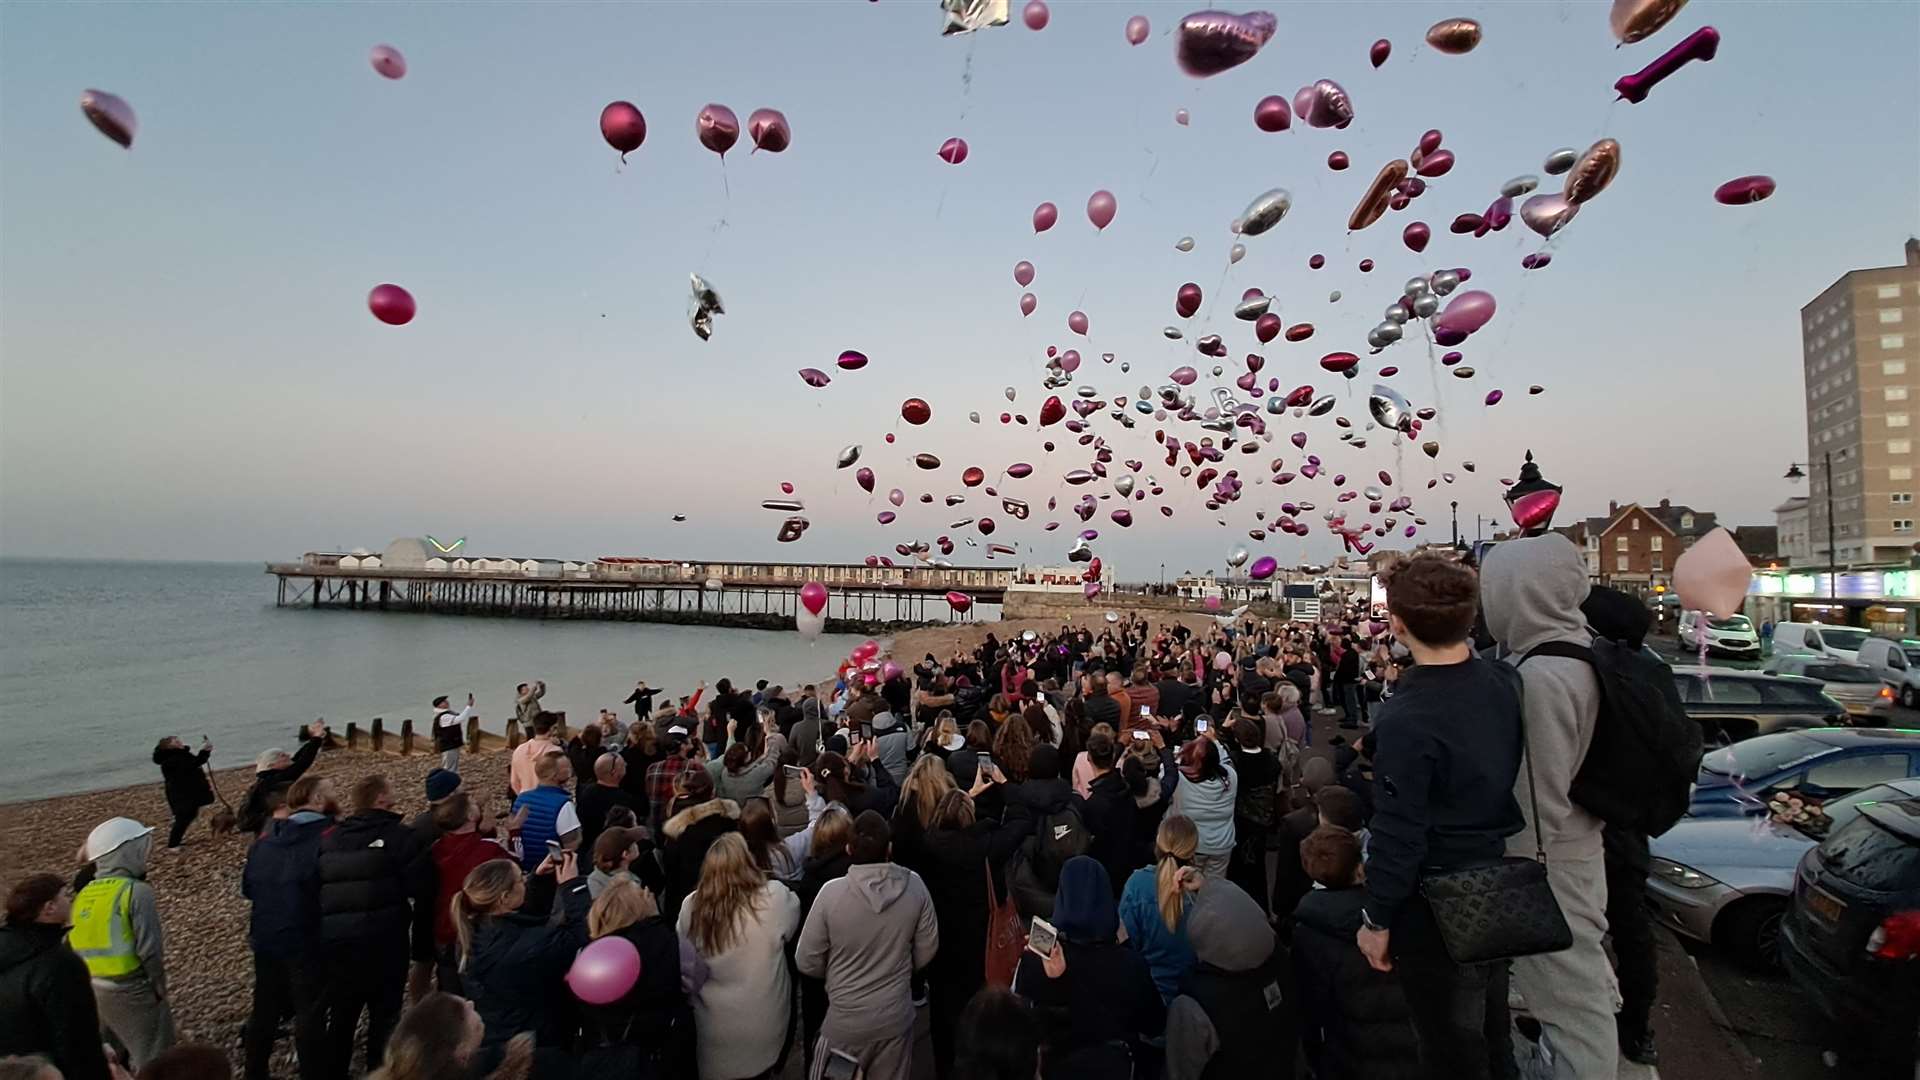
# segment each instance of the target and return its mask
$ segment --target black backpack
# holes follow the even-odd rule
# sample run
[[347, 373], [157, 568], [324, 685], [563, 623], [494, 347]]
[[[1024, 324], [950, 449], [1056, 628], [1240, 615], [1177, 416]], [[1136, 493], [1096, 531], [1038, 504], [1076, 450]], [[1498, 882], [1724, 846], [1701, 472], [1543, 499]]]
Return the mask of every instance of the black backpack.
[[1587, 646], [1551, 641], [1531, 649], [1521, 661], [1543, 655], [1583, 660], [1593, 667], [1600, 692], [1600, 709], [1591, 744], [1571, 787], [1571, 800], [1609, 824], [1652, 836], [1662, 835], [1685, 814], [1704, 750], [1701, 726], [1685, 713], [1670, 666], [1646, 650], [1598, 636]]

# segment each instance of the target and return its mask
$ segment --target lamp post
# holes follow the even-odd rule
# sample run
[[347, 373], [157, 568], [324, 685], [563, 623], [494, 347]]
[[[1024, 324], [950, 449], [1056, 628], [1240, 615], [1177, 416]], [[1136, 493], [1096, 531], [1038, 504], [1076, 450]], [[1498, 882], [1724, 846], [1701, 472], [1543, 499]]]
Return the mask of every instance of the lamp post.
[[1521, 536], [1526, 537], [1543, 535], [1550, 530], [1553, 515], [1557, 510], [1562, 487], [1544, 479], [1529, 449], [1527, 453], [1517, 481], [1503, 496]]
[[1460, 536], [1458, 526], [1458, 501], [1450, 501], [1452, 524], [1452, 545], [1456, 550], [1460, 548]]
[[[1826, 521], [1828, 537], [1828, 554], [1829, 600], [1837, 599], [1837, 555], [1832, 472], [1833, 452], [1823, 452], [1823, 466], [1825, 482]], [[1802, 467], [1804, 463], [1791, 463], [1783, 478], [1796, 481], [1806, 478], [1806, 473]], [[1846, 450], [1841, 450], [1841, 457], [1846, 457]]]

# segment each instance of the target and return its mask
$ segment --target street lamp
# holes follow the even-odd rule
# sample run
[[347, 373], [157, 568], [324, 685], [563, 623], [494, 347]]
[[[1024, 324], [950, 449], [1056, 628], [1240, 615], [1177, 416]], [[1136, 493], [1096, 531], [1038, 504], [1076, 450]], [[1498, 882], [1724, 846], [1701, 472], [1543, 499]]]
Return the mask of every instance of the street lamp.
[[[1828, 537], [1828, 554], [1829, 600], [1837, 598], [1837, 556], [1832, 473], [1833, 452], [1823, 452], [1823, 463], [1826, 497], [1826, 521]], [[1803, 463], [1793, 462], [1782, 477], [1795, 482], [1804, 479], [1808, 476], [1802, 467]], [[1839, 454], [1843, 459], [1847, 452], [1843, 449]]]
[[1458, 501], [1450, 501], [1452, 524], [1452, 545], [1457, 551], [1461, 546], [1458, 525]]

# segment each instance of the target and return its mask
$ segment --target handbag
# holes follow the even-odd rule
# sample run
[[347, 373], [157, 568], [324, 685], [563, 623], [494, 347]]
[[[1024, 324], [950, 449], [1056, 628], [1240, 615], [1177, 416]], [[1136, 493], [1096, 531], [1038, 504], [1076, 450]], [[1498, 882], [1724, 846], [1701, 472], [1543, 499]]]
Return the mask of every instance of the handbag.
[[1010, 897], [996, 900], [990, 867], [986, 867], [986, 887], [990, 905], [985, 964], [985, 985], [1001, 989], [1010, 988], [1026, 943], [1026, 935], [1018, 912]]
[[1552, 891], [1548, 874], [1527, 736], [1522, 689], [1522, 742], [1536, 850], [1535, 858], [1509, 856], [1492, 863], [1425, 875], [1420, 881], [1420, 891], [1429, 904], [1447, 955], [1457, 964], [1472, 964], [1561, 951], [1572, 946], [1572, 932]]

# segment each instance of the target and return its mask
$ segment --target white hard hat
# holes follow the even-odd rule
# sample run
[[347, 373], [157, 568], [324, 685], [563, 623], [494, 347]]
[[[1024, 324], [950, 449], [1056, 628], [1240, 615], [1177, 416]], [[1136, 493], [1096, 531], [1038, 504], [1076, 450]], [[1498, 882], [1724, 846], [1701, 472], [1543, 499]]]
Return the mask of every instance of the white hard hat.
[[86, 860], [96, 860], [135, 839], [146, 836], [153, 832], [153, 828], [127, 817], [115, 817], [100, 824], [90, 832], [83, 850]]

